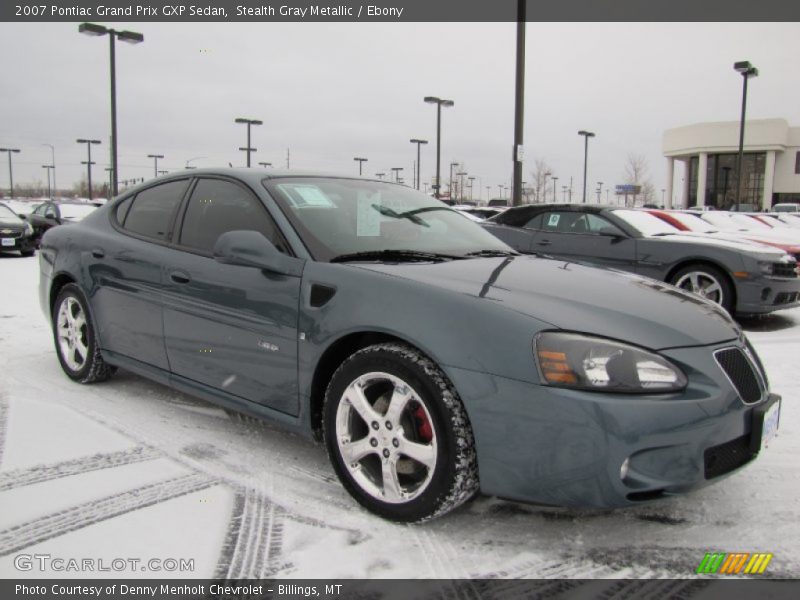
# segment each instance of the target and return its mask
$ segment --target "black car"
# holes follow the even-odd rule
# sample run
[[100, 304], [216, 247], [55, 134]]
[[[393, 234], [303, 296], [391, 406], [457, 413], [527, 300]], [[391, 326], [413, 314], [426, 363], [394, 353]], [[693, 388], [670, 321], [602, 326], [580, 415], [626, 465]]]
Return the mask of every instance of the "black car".
[[518, 251], [526, 253], [541, 253], [565, 259], [628, 271], [667, 282], [716, 302], [733, 314], [761, 314], [800, 305], [800, 283], [794, 258], [783, 251], [763, 245], [687, 235], [647, 212], [611, 206], [593, 205], [549, 204], [514, 207], [482, 223], [485, 228]]
[[32, 228], [35, 241], [37, 248], [44, 232], [53, 227], [64, 224], [70, 224], [78, 222], [97, 208], [94, 204], [46, 201], [37, 207], [27, 218]]
[[34, 254], [35, 248], [33, 237], [33, 228], [21, 218], [13, 211], [4, 204], [0, 204], [0, 251], [18, 251], [24, 256], [30, 256]]

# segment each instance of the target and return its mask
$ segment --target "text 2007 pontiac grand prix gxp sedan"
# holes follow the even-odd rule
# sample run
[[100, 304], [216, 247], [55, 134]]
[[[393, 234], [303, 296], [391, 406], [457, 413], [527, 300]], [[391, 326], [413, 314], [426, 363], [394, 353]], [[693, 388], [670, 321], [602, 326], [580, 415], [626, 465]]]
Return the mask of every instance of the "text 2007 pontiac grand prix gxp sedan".
[[769, 392], [765, 371], [738, 326], [716, 305], [655, 280], [550, 259], [522, 256], [449, 207], [408, 188], [379, 181], [251, 170], [196, 170], [151, 181], [120, 196], [74, 226], [49, 230], [42, 240], [40, 299], [52, 326], [58, 358], [67, 376], [82, 383], [105, 380], [118, 366], [231, 409], [322, 437], [341, 483], [364, 507], [391, 520], [414, 521], [444, 514], [480, 491], [509, 499], [562, 506], [623, 506], [689, 491], [724, 476], [752, 460], [777, 430], [781, 398]]

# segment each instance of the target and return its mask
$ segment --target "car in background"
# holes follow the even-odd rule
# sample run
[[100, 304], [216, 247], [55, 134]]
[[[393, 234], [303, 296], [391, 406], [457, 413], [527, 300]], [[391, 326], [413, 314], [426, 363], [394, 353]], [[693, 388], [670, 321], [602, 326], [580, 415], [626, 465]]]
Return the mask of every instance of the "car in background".
[[33, 229], [35, 242], [38, 248], [43, 234], [50, 229], [59, 225], [69, 225], [79, 222], [97, 209], [97, 205], [85, 203], [55, 202], [47, 201], [41, 204], [26, 217]]
[[775, 213], [775, 218], [779, 219], [783, 223], [789, 227], [796, 229], [796, 228], [800, 228], [800, 214], [791, 213], [787, 213]]
[[711, 213], [693, 213], [721, 231], [739, 235], [744, 238], [755, 237], [776, 242], [796, 245], [800, 243], [800, 234], [788, 228], [776, 229], [759, 218], [760, 215], [751, 215], [718, 211]]
[[276, 170], [199, 169], [167, 175], [126, 191], [73, 226], [51, 228], [42, 239], [39, 298], [52, 329], [56, 356], [67, 378], [83, 383], [101, 382], [118, 366], [221, 405], [323, 440], [334, 470], [346, 490], [367, 509], [392, 521], [419, 521], [445, 514], [480, 491], [509, 499], [561, 506], [631, 506], [709, 485], [754, 460], [777, 431], [781, 397], [771, 394], [760, 362], [741, 329], [717, 305], [650, 279], [566, 262], [521, 255], [447, 206], [414, 190], [388, 182]]
[[35, 250], [35, 243], [33, 237], [33, 230], [31, 226], [10, 208], [3, 203], [0, 203], [0, 252], [18, 251], [23, 257], [32, 256]]
[[791, 213], [796, 213], [800, 212], [800, 204], [796, 203], [778, 203], [772, 206], [771, 212], [784, 213], [782, 212]]
[[18, 215], [24, 218], [36, 209], [41, 203], [41, 201], [29, 201], [17, 199], [4, 199], [0, 201]]
[[[696, 214], [678, 211], [649, 210], [648, 212], [661, 219], [681, 231], [701, 235], [708, 235], [716, 238], [737, 241], [745, 240], [774, 247], [793, 255], [796, 261], [800, 263], [800, 243], [782, 241], [768, 235], [759, 235], [759, 231], [722, 231]], [[758, 214], [757, 219], [763, 221], [762, 216]]]
[[557, 257], [631, 272], [667, 282], [720, 304], [730, 313], [739, 315], [764, 314], [780, 309], [800, 306], [800, 282], [793, 257], [778, 249], [746, 243], [681, 234], [679, 230], [645, 211], [608, 206], [563, 204], [559, 205], [530, 205], [511, 208], [481, 225], [519, 252], [548, 254]]

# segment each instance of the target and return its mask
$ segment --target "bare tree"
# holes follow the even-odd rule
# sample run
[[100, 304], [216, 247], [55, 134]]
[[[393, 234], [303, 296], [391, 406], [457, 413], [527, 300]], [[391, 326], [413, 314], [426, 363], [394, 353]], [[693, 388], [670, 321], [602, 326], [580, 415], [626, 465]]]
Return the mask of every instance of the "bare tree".
[[641, 204], [653, 203], [655, 196], [655, 188], [650, 178], [648, 162], [645, 156], [640, 154], [629, 154], [625, 166], [625, 174], [624, 172], [625, 183], [631, 185], [637, 185], [641, 187], [641, 191], [638, 197], [634, 196], [633, 200], [634, 206], [637, 202], [637, 197], [641, 202]]
[[534, 168], [531, 172], [531, 188], [533, 191], [533, 202], [537, 203], [546, 202], [548, 189], [547, 184], [548, 178], [552, 176], [553, 170], [544, 159], [537, 158], [534, 164]]

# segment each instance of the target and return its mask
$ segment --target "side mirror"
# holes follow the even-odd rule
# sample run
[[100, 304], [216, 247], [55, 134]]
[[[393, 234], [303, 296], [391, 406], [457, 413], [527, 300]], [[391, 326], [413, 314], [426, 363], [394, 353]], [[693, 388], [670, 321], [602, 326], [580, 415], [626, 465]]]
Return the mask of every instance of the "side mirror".
[[17, 214], [17, 215], [20, 219], [25, 220], [27, 221], [28, 217], [26, 214], [18, 213]]
[[275, 246], [260, 233], [255, 231], [237, 230], [224, 233], [217, 240], [213, 249], [214, 259], [220, 263], [264, 269], [271, 272], [294, 277], [300, 277], [302, 273], [304, 262], [299, 259], [287, 256], [279, 252]]
[[621, 239], [624, 237], [620, 231], [612, 227], [603, 227], [597, 232], [599, 235], [613, 238], [617, 239]]

